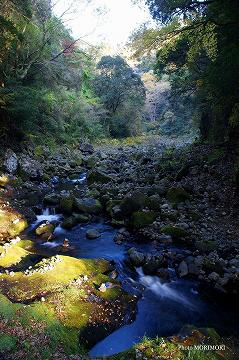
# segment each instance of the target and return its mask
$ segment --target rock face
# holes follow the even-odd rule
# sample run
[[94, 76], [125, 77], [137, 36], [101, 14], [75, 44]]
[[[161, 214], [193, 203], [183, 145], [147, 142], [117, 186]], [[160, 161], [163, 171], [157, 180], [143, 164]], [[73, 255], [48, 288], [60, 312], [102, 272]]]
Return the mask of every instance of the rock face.
[[4, 165], [3, 163], [5, 170], [9, 173], [13, 174], [17, 171], [18, 165], [18, 158], [16, 154], [10, 149], [9, 148], [6, 152], [5, 156]]

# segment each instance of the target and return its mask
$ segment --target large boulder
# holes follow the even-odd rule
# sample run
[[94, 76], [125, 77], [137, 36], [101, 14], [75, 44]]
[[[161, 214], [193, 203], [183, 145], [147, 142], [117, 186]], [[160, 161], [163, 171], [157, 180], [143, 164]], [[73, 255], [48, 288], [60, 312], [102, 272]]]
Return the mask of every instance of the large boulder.
[[99, 238], [101, 235], [99, 231], [95, 229], [89, 229], [88, 231], [87, 229], [86, 235], [87, 239], [90, 239], [91, 240]]
[[35, 230], [36, 235], [40, 236], [42, 239], [47, 240], [51, 240], [53, 238], [53, 234], [56, 226], [56, 224], [51, 223], [48, 221], [43, 221], [42, 223], [38, 225], [38, 226]]
[[147, 257], [146, 255], [146, 260], [144, 264], [143, 265], [143, 270], [146, 276], [147, 275], [153, 275], [157, 273], [158, 269], [167, 267], [167, 261], [163, 255], [154, 256], [150, 255], [148, 255]]
[[122, 201], [120, 205], [120, 208], [122, 213], [124, 217], [127, 217], [133, 214], [133, 213], [143, 209], [147, 204], [148, 199], [146, 195], [141, 191], [139, 190], [137, 190], [131, 193], [128, 193]]
[[138, 267], [142, 266], [144, 264], [145, 260], [145, 255], [142, 253], [138, 251], [134, 248], [132, 248], [128, 251], [129, 257], [129, 258], [133, 266]]
[[7, 149], [5, 156], [4, 163], [4, 167], [7, 172], [13, 174], [17, 171], [18, 165], [18, 158], [16, 154], [11, 149]]
[[89, 214], [97, 214], [101, 212], [102, 210], [102, 206], [99, 200], [93, 198], [89, 198], [79, 199], [76, 198], [74, 201], [74, 207], [75, 207], [77, 211]]
[[72, 229], [74, 227], [79, 224], [83, 223], [87, 223], [89, 220], [89, 216], [88, 216], [81, 214], [73, 214], [73, 215], [63, 220], [61, 224], [61, 227], [68, 230]]
[[179, 277], [183, 277], [188, 275], [189, 272], [187, 263], [184, 261], [182, 261], [179, 265], [178, 269], [178, 273]]
[[74, 197], [69, 193], [65, 193], [67, 194], [62, 195], [60, 199], [59, 206], [60, 210], [65, 214], [71, 214], [73, 210], [74, 201]]
[[98, 170], [93, 170], [89, 172], [87, 176], [87, 183], [88, 185], [92, 185], [94, 183], [99, 183], [103, 184], [108, 183], [114, 180], [111, 176], [107, 174], [102, 171]]
[[43, 170], [41, 164], [37, 161], [33, 159], [29, 156], [25, 154], [22, 154], [19, 158], [19, 172], [22, 177], [27, 178], [34, 180], [37, 180], [43, 178]]

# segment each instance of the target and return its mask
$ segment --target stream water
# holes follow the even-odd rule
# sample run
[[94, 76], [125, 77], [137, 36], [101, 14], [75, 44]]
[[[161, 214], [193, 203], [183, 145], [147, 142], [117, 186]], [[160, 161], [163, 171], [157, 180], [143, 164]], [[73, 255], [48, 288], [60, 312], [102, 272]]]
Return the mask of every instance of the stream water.
[[[140, 268], [133, 270], [126, 265], [124, 261], [128, 249], [133, 246], [144, 252], [149, 252], [153, 251], [153, 246], [149, 244], [128, 244], [117, 245], [113, 239], [117, 230], [112, 227], [102, 218], [96, 218], [93, 223], [89, 224], [83, 226], [79, 225], [68, 231], [58, 226], [55, 231], [56, 235], [54, 241], [46, 242], [38, 246], [46, 253], [50, 255], [61, 245], [64, 239], [68, 239], [73, 248], [65, 254], [79, 258], [102, 258], [114, 261], [119, 275], [118, 278], [122, 283], [125, 290], [141, 296], [137, 306], [138, 309], [135, 321], [128, 325], [123, 326], [100, 342], [93, 347], [89, 353], [91, 357], [109, 356], [128, 349], [138, 342], [145, 336], [151, 337], [172, 335], [177, 333], [185, 324], [192, 324], [196, 326], [200, 326], [213, 327], [222, 334], [239, 335], [239, 315], [232, 310], [228, 309], [209, 300], [205, 300], [203, 294], [199, 290], [197, 282], [178, 279], [172, 269], [172, 281], [168, 283], [163, 283], [157, 276], [146, 276]], [[32, 234], [32, 229], [43, 220], [53, 221], [62, 219], [62, 214], [55, 214], [54, 209], [44, 209], [41, 215], [38, 216], [36, 222], [31, 225], [28, 235]], [[100, 238], [93, 240], [86, 239], [86, 231], [91, 228], [96, 229], [102, 234]]]

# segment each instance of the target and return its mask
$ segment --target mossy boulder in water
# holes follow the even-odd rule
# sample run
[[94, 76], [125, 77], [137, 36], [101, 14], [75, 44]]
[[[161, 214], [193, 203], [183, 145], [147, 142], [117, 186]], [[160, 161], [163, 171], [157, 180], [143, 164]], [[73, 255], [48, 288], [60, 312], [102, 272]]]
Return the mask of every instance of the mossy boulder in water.
[[152, 211], [139, 211], [133, 213], [131, 221], [131, 225], [135, 228], [141, 228], [152, 224], [156, 219], [158, 214], [156, 212]]
[[178, 204], [179, 203], [184, 202], [190, 198], [190, 196], [183, 188], [177, 187], [179, 188], [170, 188], [168, 191], [166, 196], [169, 201], [174, 204]]
[[38, 226], [35, 230], [36, 235], [41, 236], [43, 239], [48, 240], [52, 239], [53, 235], [56, 225], [56, 224], [51, 223], [47, 221], [45, 221], [38, 225]]
[[99, 200], [98, 199], [90, 198], [85, 198], [83, 199], [75, 199], [74, 203], [74, 207], [75, 207], [77, 211], [84, 213], [91, 214], [97, 214], [101, 212], [102, 210], [102, 206]]

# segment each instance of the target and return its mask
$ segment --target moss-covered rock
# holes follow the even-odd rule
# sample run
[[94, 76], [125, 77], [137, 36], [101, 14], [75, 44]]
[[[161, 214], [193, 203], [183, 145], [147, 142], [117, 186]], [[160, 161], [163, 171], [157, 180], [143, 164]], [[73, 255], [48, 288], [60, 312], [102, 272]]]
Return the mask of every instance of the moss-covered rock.
[[[52, 357], [52, 352], [60, 346], [70, 354], [79, 352], [78, 342], [79, 336], [86, 347], [90, 347], [114, 330], [125, 323], [125, 317], [129, 310], [132, 317], [136, 299], [124, 292], [118, 282], [109, 278], [105, 273], [110, 271], [111, 267], [107, 261], [99, 260], [77, 259], [65, 256], [55, 256], [48, 259], [44, 259], [36, 265], [22, 272], [0, 274], [0, 291], [5, 295], [1, 297], [0, 310], [0, 325], [1, 323], [1, 316], [11, 318], [13, 325], [17, 327], [16, 321], [18, 322], [19, 336], [27, 333], [32, 324], [36, 322], [35, 331], [37, 338], [34, 343], [35, 351], [41, 352], [41, 343], [38, 339], [44, 336], [49, 344], [49, 353], [47, 358]], [[100, 290], [102, 283], [111, 284], [103, 294]], [[11, 330], [11, 324], [7, 324], [5, 333]], [[22, 351], [23, 343], [15, 350]], [[27, 338], [31, 344], [33, 339], [29, 335]], [[27, 306], [19, 303], [29, 304]], [[15, 359], [22, 359], [20, 356]], [[64, 342], [59, 344], [60, 340]]]
[[2, 238], [8, 238], [8, 237], [12, 238], [19, 235], [20, 233], [26, 229], [28, 225], [26, 220], [19, 214], [11, 209], [1, 209], [0, 212], [0, 234]]
[[162, 233], [167, 235], [171, 235], [173, 239], [177, 239], [182, 238], [187, 236], [188, 234], [186, 230], [178, 226], [168, 225], [163, 227], [162, 226], [161, 231]]
[[219, 336], [214, 329], [208, 328], [197, 328], [190, 326], [182, 329], [178, 335], [167, 338], [162, 338], [150, 339], [145, 337], [142, 341], [131, 349], [127, 351], [109, 358], [112, 360], [123, 360], [127, 359], [134, 360], [140, 359], [149, 360], [169, 360], [167, 359], [176, 360], [222, 360], [220, 359], [230, 360], [234, 360], [234, 355], [230, 348], [225, 347], [224, 351], [211, 350], [204, 351], [196, 348], [197, 346], [204, 345], [218, 345], [218, 348], [223, 343]]
[[139, 212], [135, 212], [132, 214], [131, 225], [135, 228], [141, 228], [147, 226], [151, 224], [156, 220], [158, 213], [153, 211], [137, 211]]
[[75, 199], [74, 203], [74, 207], [75, 207], [77, 211], [84, 213], [91, 214], [97, 214], [101, 212], [102, 210], [102, 206], [99, 200], [98, 199], [90, 198], [85, 198], [83, 199]]
[[46, 221], [42, 223], [41, 223], [35, 230], [36, 235], [40, 236], [42, 239], [49, 240], [53, 238], [53, 234], [56, 226], [56, 224], [51, 223], [47, 221]]
[[10, 180], [8, 176], [4, 174], [3, 174], [1, 175], [0, 176], [0, 185], [1, 187], [5, 187], [9, 182]]
[[59, 206], [60, 210], [65, 214], [71, 214], [73, 210], [74, 198], [71, 194], [67, 194], [63, 196], [62, 195], [60, 199]]
[[190, 199], [190, 195], [182, 188], [178, 187], [179, 188], [170, 188], [167, 192], [166, 196], [169, 201], [174, 204], [177, 204], [185, 201], [189, 199]]
[[136, 212], [144, 208], [147, 204], [148, 199], [147, 196], [141, 191], [137, 190], [130, 193], [128, 193], [122, 201], [120, 205], [120, 208], [123, 216], [126, 217], [127, 217]]
[[102, 171], [98, 170], [93, 170], [89, 172], [87, 176], [87, 183], [88, 185], [92, 185], [94, 183], [99, 183], [103, 184], [108, 183], [114, 180], [112, 177]]
[[0, 246], [0, 267], [4, 268], [8, 268], [19, 263], [21, 260], [25, 258], [30, 254], [28, 250], [32, 250], [33, 246], [33, 242], [26, 240], [22, 240], [18, 242], [11, 242], [11, 241]]

